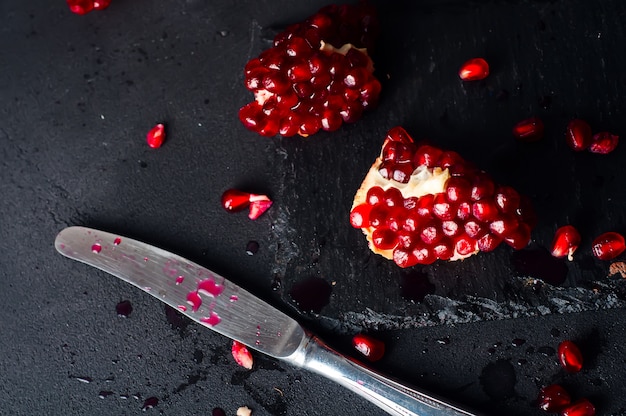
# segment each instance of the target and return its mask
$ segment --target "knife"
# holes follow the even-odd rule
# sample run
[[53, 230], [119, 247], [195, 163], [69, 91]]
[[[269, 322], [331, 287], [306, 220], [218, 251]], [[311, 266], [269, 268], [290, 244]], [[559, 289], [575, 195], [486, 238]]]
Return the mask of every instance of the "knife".
[[85, 227], [68, 227], [58, 234], [55, 241], [57, 251], [67, 257], [97, 268], [113, 275], [135, 286], [160, 300], [196, 322], [260, 352], [294, 366], [313, 371], [334, 381], [368, 400], [391, 415], [400, 416], [476, 416], [471, 413], [441, 399], [391, 379], [362, 365], [352, 358], [346, 357], [331, 348], [318, 338], [304, 329], [297, 321], [212, 271], [172, 253], [129, 238]]

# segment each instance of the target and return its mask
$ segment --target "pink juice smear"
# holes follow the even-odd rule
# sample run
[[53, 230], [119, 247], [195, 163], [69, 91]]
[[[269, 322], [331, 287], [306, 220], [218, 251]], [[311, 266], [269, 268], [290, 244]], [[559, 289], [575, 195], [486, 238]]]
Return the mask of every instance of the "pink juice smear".
[[120, 237], [116, 237], [114, 240], [113, 244], [116, 246], [118, 246], [121, 242], [122, 241]]
[[184, 305], [178, 305], [178, 309], [183, 312], [187, 311], [187, 307]]
[[224, 286], [216, 283], [214, 279], [210, 278], [202, 281], [198, 283], [198, 291], [204, 294], [215, 297], [219, 296], [224, 290]]
[[234, 295], [231, 295], [230, 298], [230, 302], [234, 302], [238, 300], [238, 296]]
[[96, 254], [101, 252], [102, 248], [101, 244], [97, 243], [96, 243], [92, 245], [91, 249], [93, 253], [97, 253]]
[[202, 303], [202, 300], [198, 293], [199, 292], [193, 291], [188, 293], [187, 298], [187, 303], [189, 303], [192, 307], [192, 311], [196, 312], [200, 307]]
[[209, 326], [214, 326], [220, 323], [221, 322], [221, 318], [215, 312], [211, 312], [210, 316], [208, 317], [201, 318], [201, 322], [208, 325]]
[[176, 278], [176, 284], [178, 285], [182, 284], [184, 280], [184, 276], [180, 275]]

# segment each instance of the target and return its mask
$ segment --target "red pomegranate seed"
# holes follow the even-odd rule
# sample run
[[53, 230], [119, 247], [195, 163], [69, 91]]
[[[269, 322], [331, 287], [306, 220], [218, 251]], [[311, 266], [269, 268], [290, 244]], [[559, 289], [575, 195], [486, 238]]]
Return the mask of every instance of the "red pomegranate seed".
[[537, 117], [533, 117], [528, 119], [521, 121], [513, 127], [513, 135], [519, 140], [527, 142], [531, 142], [539, 140], [543, 137], [544, 129], [544, 125], [541, 119]]
[[489, 199], [483, 199], [472, 204], [472, 215], [478, 220], [484, 222], [490, 222], [495, 220], [499, 217], [499, 212], [496, 204], [493, 200]]
[[395, 248], [398, 243], [396, 233], [392, 230], [388, 228], [378, 228], [373, 231], [372, 236], [372, 243], [377, 249], [386, 250]]
[[611, 260], [619, 256], [626, 248], [626, 244], [624, 238], [621, 234], [614, 232], [607, 232], [597, 237], [592, 244], [592, 252], [595, 257], [601, 260]]
[[248, 217], [252, 220], [256, 219], [269, 209], [272, 205], [273, 201], [269, 199], [266, 195], [259, 195], [251, 194], [250, 199], [250, 205]]
[[485, 224], [479, 221], [475, 220], [469, 220], [464, 224], [464, 228], [465, 232], [469, 237], [477, 239], [483, 236], [488, 230]]
[[366, 204], [360, 204], [353, 209], [350, 213], [350, 223], [354, 228], [358, 228], [367, 227], [369, 222], [369, 214], [373, 206]]
[[375, 205], [381, 202], [383, 199], [385, 192], [381, 187], [375, 186], [368, 190], [366, 197], [366, 202], [371, 205]]
[[596, 134], [591, 138], [591, 143], [589, 147], [589, 151], [593, 153], [603, 154], [607, 154], [613, 151], [617, 146], [619, 141], [619, 137], [608, 132], [601, 132]]
[[519, 224], [518, 219], [514, 216], [508, 214], [494, 220], [489, 224], [489, 228], [491, 232], [497, 236], [502, 237], [506, 236], [514, 232], [517, 228]]
[[370, 361], [374, 362], [380, 360], [384, 356], [385, 350], [385, 343], [368, 335], [362, 334], [358, 334], [353, 337], [352, 342], [354, 348], [365, 357]]
[[146, 137], [147, 142], [150, 148], [158, 148], [162, 145], [165, 138], [164, 124], [158, 124], [152, 128], [148, 133]]
[[428, 194], [421, 197], [418, 201], [415, 210], [418, 215], [424, 218], [433, 218], [433, 208], [435, 196], [431, 194]]
[[576, 228], [570, 225], [560, 227], [556, 232], [551, 247], [551, 254], [555, 257], [559, 258], [567, 256], [568, 260], [573, 261], [573, 254], [579, 246], [581, 239], [580, 235]]
[[483, 236], [477, 240], [477, 245], [480, 251], [487, 252], [493, 251], [503, 240], [499, 237], [488, 233]]
[[528, 245], [530, 238], [530, 226], [526, 223], [519, 223], [517, 229], [511, 233], [506, 235], [503, 240], [507, 244], [516, 250], [520, 250]]
[[393, 251], [393, 260], [399, 267], [404, 268], [411, 267], [417, 264], [419, 259], [415, 256], [410, 249], [398, 246]]
[[467, 235], [462, 235], [455, 240], [455, 248], [457, 252], [461, 255], [468, 255], [475, 251], [476, 244], [476, 240], [472, 238]]
[[442, 231], [444, 235], [449, 237], [453, 237], [457, 235], [461, 232], [462, 228], [457, 221], [451, 220], [444, 220], [446, 221], [442, 221], [441, 226]]
[[592, 137], [592, 131], [590, 125], [586, 121], [579, 119], [573, 119], [568, 124], [566, 128], [566, 142], [574, 151], [582, 151], [588, 149], [591, 143]]
[[422, 226], [420, 230], [420, 237], [423, 242], [428, 245], [433, 245], [443, 237], [443, 233], [440, 228], [440, 224], [435, 220], [431, 220]]
[[438, 259], [443, 260], [449, 260], [454, 254], [454, 245], [450, 239], [444, 237], [432, 247], [432, 252]]
[[489, 74], [489, 65], [485, 59], [481, 58], [474, 58], [465, 62], [461, 67], [458, 74], [461, 80], [466, 81], [473, 81], [485, 79]]
[[547, 412], [554, 413], [559, 412], [571, 403], [571, 397], [563, 387], [557, 384], [553, 384], [542, 388], [539, 393], [537, 400], [538, 407]]
[[399, 126], [396, 126], [389, 130], [387, 134], [386, 139], [392, 141], [410, 144], [414, 143], [412, 137], [407, 133], [405, 129]]
[[458, 219], [463, 221], [469, 219], [472, 213], [472, 205], [468, 202], [461, 202], [458, 206], [457, 210], [457, 214], [456, 214]]
[[83, 15], [93, 10], [94, 8], [94, 4], [93, 0], [66, 0], [68, 6], [71, 12], [81, 15]]
[[478, 201], [484, 198], [491, 197], [494, 193], [495, 189], [495, 185], [493, 181], [489, 175], [483, 172], [478, 172], [472, 181], [471, 196], [472, 201]]
[[234, 189], [227, 189], [222, 195], [221, 199], [222, 207], [228, 211], [235, 212], [241, 211], [249, 206], [250, 202], [250, 193], [244, 192]]
[[402, 228], [408, 213], [406, 211], [403, 207], [395, 207], [390, 210], [385, 225], [390, 229], [394, 231], [398, 231], [401, 227]]
[[417, 264], [422, 264], [426, 265], [434, 263], [437, 259], [434, 253], [430, 248], [423, 244], [418, 243], [412, 248], [411, 253], [416, 259]]
[[591, 402], [587, 399], [583, 398], [572, 404], [561, 411], [561, 416], [595, 416], [596, 412], [595, 408]]
[[97, 10], [102, 10], [106, 8], [110, 5], [111, 0], [95, 0], [94, 2], [93, 0], [94, 9]]
[[446, 194], [448, 201], [453, 202], [459, 202], [466, 201], [470, 198], [472, 187], [470, 182], [466, 179], [462, 177], [451, 177], [446, 184]]
[[398, 188], [393, 188], [393, 187], [386, 190], [383, 195], [383, 201], [387, 206], [392, 207], [402, 207], [404, 199], [401, 192]]
[[520, 202], [520, 195], [516, 190], [511, 187], [507, 186], [501, 186], [496, 189], [494, 199], [499, 209], [502, 213], [514, 213], [519, 206]]
[[565, 340], [559, 344], [557, 352], [560, 364], [567, 372], [571, 373], [575, 373], [579, 372], [582, 368], [583, 362], [583, 358], [579, 348], [575, 343], [569, 340]]
[[441, 149], [428, 145], [421, 145], [416, 151], [414, 156], [413, 161], [415, 165], [422, 165], [426, 166], [430, 168], [435, 167], [440, 158], [443, 153]]
[[245, 345], [237, 341], [233, 340], [231, 351], [233, 357], [236, 363], [241, 366], [249, 370], [253, 368], [253, 359], [252, 355], [248, 349]]
[[434, 196], [432, 208], [432, 213], [438, 218], [442, 220], [450, 220], [454, 219], [456, 215], [457, 209], [456, 204], [449, 202], [444, 193], [440, 193]]

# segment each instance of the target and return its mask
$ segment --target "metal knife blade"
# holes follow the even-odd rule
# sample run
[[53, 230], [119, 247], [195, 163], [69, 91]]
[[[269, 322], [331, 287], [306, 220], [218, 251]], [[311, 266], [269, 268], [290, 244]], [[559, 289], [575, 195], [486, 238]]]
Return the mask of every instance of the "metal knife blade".
[[293, 319], [221, 276], [177, 255], [135, 240], [98, 230], [81, 227], [68, 227], [56, 236], [55, 247], [62, 255], [105, 271], [139, 288], [179, 311], [191, 319], [223, 335], [241, 342], [261, 352], [296, 366], [311, 370], [336, 382], [370, 401], [391, 415], [402, 416], [471, 416], [475, 415], [443, 400], [409, 387], [364, 367], [356, 361], [343, 356], [306, 331]]

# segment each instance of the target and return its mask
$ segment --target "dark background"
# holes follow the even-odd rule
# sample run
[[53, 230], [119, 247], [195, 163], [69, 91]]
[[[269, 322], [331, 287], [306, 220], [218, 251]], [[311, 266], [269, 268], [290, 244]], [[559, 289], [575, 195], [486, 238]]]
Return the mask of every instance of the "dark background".
[[[242, 404], [254, 408], [254, 415], [381, 415], [381, 411], [325, 379], [257, 355], [255, 369], [248, 372], [235, 364], [230, 355], [230, 341], [166, 310], [160, 302], [111, 276], [63, 258], [52, 248], [55, 234], [69, 225], [86, 225], [143, 240], [185, 256], [219, 272], [296, 317], [348, 354], [350, 334], [366, 330], [385, 341], [388, 350], [378, 369], [490, 415], [540, 415], [532, 404], [541, 385], [563, 383], [575, 398], [589, 397], [602, 415], [626, 415], [624, 289], [620, 277], [607, 277], [609, 264], [590, 257], [590, 242], [604, 231], [626, 231], [623, 163], [626, 151], [622, 144], [611, 155], [574, 154], [563, 141], [564, 127], [573, 116], [587, 119], [595, 131], [624, 132], [626, 61], [624, 55], [626, 4], [622, 0], [574, 1], [452, 1], [378, 2], [383, 32], [374, 58], [383, 89], [380, 105], [355, 124], [308, 138], [262, 138], [246, 130], [237, 119], [238, 109], [253, 97], [243, 86], [243, 65], [263, 50], [280, 28], [316, 12], [326, 1], [288, 1], [114, 0], [108, 9], [83, 16], [71, 14], [62, 0], [3, 0], [0, 9], [0, 414], [139, 415], [145, 400], [156, 396], [159, 404], [148, 413], [206, 415], [219, 406], [232, 416]], [[540, 219], [526, 257], [515, 257], [507, 247], [460, 262], [401, 271], [388, 261], [369, 255], [364, 237], [347, 222], [353, 194], [378, 153], [387, 129], [401, 124], [417, 139], [428, 138], [444, 148], [451, 148], [532, 198]], [[220, 206], [221, 192], [232, 187], [270, 195], [276, 204], [257, 221], [249, 221], [244, 213], [228, 215]], [[573, 263], [546, 261], [545, 252], [558, 225], [576, 224], [584, 238]], [[289, 293], [305, 280], [322, 278], [333, 290], [320, 315], [302, 310]], [[555, 348], [565, 338], [579, 342], [586, 359], [582, 373], [567, 376], [556, 362]], [[532, 145], [514, 142], [511, 125], [535, 114], [546, 124], [545, 139]], [[483, 55], [492, 65], [492, 73], [485, 81], [463, 84], [455, 74], [466, 59]], [[145, 133], [159, 121], [167, 125], [167, 142], [157, 151], [146, 146]], [[116, 305], [127, 299], [134, 309], [127, 319], [117, 316]], [[557, 288], [534, 280], [563, 275], [566, 281]], [[244, 248], [250, 239], [259, 242], [259, 253], [249, 257]]]

